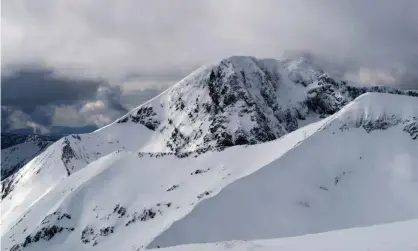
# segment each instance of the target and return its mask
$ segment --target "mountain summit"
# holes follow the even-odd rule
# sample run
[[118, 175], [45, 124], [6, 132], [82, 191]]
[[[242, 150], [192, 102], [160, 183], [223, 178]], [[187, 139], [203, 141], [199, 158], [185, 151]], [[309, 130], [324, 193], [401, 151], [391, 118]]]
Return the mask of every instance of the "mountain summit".
[[120, 123], [137, 123], [143, 125], [152, 131], [156, 131], [161, 144], [158, 149], [150, 149], [150, 151], [172, 151], [176, 152], [205, 151], [212, 149], [223, 149], [230, 146], [254, 144], [274, 140], [314, 120], [334, 113], [360, 95], [366, 92], [382, 92], [418, 96], [418, 92], [412, 91], [401, 91], [385, 87], [359, 87], [351, 86], [344, 81], [333, 78], [304, 58], [282, 61], [271, 59], [264, 59], [260, 60], [252, 57], [234, 56], [214, 64], [210, 64], [200, 68], [171, 88], [157, 97], [134, 110], [117, 122]]

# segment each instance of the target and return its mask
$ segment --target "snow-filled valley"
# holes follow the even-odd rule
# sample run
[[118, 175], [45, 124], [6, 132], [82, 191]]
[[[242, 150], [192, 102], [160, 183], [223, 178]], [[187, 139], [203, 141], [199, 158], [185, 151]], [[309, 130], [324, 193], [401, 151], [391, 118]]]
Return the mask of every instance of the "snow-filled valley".
[[[396, 246], [397, 239], [388, 236], [391, 232], [417, 228], [418, 210], [418, 91], [399, 91], [386, 87], [356, 87], [330, 76], [302, 58], [283, 62], [275, 60], [260, 60], [249, 57], [233, 57], [200, 68], [171, 88], [111, 124], [92, 133], [67, 136], [56, 142], [2, 182], [1, 250], [135, 250], [191, 244], [197, 245], [172, 247], [167, 250], [253, 250], [275, 250], [283, 245], [283, 250], [305, 250], [312, 242], [313, 250], [332, 250], [334, 244], [324, 243], [327, 237], [349, 243], [360, 235], [388, 238], [388, 244]], [[404, 250], [413, 250], [415, 243], [409, 236], [402, 236], [398, 242], [406, 244]], [[247, 240], [215, 244], [200, 245], [195, 243], [220, 242], [233, 240]], [[359, 243], [354, 249], [367, 250], [368, 243]], [[371, 240], [370, 245], [379, 251], [380, 242]], [[260, 241], [269, 237], [275, 240]]]

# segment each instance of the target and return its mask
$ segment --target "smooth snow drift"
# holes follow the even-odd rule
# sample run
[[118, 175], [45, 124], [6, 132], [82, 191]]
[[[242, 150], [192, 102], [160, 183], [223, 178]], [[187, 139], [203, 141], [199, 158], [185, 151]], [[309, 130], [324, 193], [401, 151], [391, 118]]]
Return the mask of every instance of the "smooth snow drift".
[[193, 244], [160, 249], [154, 250], [169, 251], [263, 251], [336, 251], [361, 251], [414, 251], [418, 250], [418, 243], [416, 239], [416, 234], [418, 231], [418, 220], [413, 220], [409, 221], [359, 228], [335, 231], [317, 234], [313, 234], [295, 237], [265, 240], [249, 241], [250, 242], [240, 241], [231, 241], [219, 243], [203, 244]]

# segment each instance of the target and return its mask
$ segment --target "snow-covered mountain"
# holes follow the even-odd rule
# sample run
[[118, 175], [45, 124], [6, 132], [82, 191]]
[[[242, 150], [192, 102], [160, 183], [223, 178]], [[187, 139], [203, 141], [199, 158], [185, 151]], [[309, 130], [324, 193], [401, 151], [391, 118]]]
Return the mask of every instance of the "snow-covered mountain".
[[26, 138], [26, 135], [15, 134], [9, 133], [1, 133], [1, 149], [4, 149], [10, 147], [14, 145], [19, 144], [24, 142]]
[[[114, 123], [89, 134], [67, 136], [53, 144], [18, 171], [2, 181], [1, 226], [2, 250], [129, 250], [206, 241], [220, 241], [232, 238], [248, 239], [289, 236], [417, 218], [418, 207], [413, 192], [418, 188], [414, 180], [418, 165], [416, 153], [418, 132], [418, 91], [398, 91], [385, 87], [358, 87], [333, 78], [304, 59], [281, 61], [273, 60], [260, 60], [250, 57], [232, 57], [202, 67], [163, 93], [132, 111]], [[250, 231], [245, 231], [245, 223], [252, 224], [259, 218], [260, 222]], [[232, 224], [232, 228], [219, 225], [221, 220]], [[225, 210], [225, 216], [217, 214], [212, 210]], [[368, 195], [376, 199], [373, 203], [367, 201]], [[385, 94], [362, 94], [366, 92], [381, 92]], [[377, 209], [387, 204], [386, 208], [375, 213]], [[391, 204], [396, 204], [398, 210], [392, 210]]]
[[40, 135], [22, 135], [3, 133], [1, 135], [2, 144], [1, 157], [1, 180], [5, 179], [11, 175], [16, 172], [28, 162], [44, 150], [54, 142], [57, 140], [53, 137], [51, 137]]

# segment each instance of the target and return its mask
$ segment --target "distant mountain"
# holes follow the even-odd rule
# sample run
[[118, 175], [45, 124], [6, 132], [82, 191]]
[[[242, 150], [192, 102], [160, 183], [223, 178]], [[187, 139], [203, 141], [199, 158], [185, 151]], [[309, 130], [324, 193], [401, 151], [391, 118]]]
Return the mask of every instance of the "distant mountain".
[[418, 173], [417, 139], [418, 135], [418, 92], [398, 90], [379, 86], [357, 86], [331, 76], [305, 58], [282, 61], [249, 57], [231, 57], [200, 68], [169, 89], [107, 126], [90, 133], [65, 136], [53, 144], [19, 170], [2, 181], [2, 227], [2, 250], [140, 250], [150, 247], [159, 247], [191, 243], [237, 239], [278, 238], [418, 218], [418, 206], [415, 193], [418, 188], [413, 174]]
[[16, 172], [28, 162], [39, 154], [54, 142], [60, 138], [56, 137], [51, 137], [40, 135], [22, 135], [6, 133], [2, 133], [1, 136], [2, 149], [1, 150], [1, 180], [5, 179]]
[[89, 126], [77, 128], [60, 126], [54, 126], [51, 131], [52, 133], [48, 135], [32, 134], [33, 129], [28, 128], [15, 130], [10, 133], [1, 133], [1, 150], [2, 159], [1, 166], [1, 180], [5, 179], [14, 173], [39, 154], [54, 142], [65, 136], [75, 133], [84, 133], [91, 132], [97, 129], [95, 126]]
[[[52, 126], [47, 136], [54, 138], [58, 138], [64, 136], [66, 136], [72, 134], [78, 134], [89, 133], [94, 131], [98, 129], [97, 126], [93, 125], [86, 125], [88, 126], [78, 127], [57, 126]], [[33, 129], [34, 128], [19, 128], [21, 129], [16, 129], [9, 132], [7, 132], [11, 134], [24, 135], [29, 135], [34, 134]]]
[[88, 126], [76, 128], [61, 126], [54, 126], [49, 135], [45, 135], [33, 134], [30, 128], [13, 130], [13, 133], [1, 133], [1, 176], [1, 180], [5, 179], [16, 172], [28, 162], [39, 154], [54, 142], [65, 136], [75, 133], [86, 133], [91, 132], [97, 129], [95, 126]]

